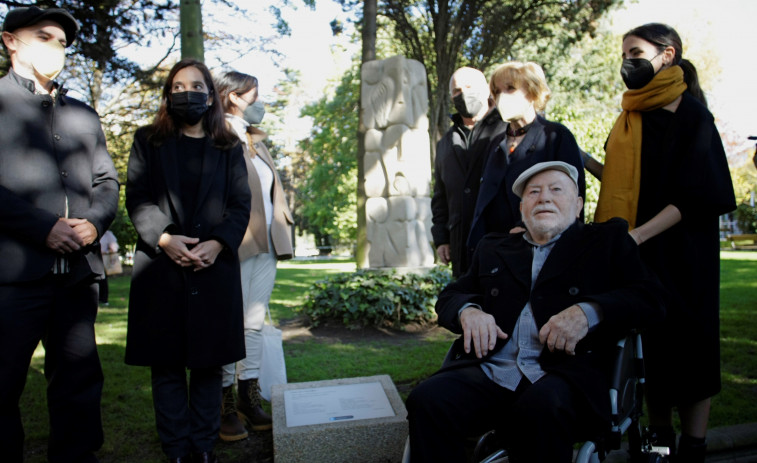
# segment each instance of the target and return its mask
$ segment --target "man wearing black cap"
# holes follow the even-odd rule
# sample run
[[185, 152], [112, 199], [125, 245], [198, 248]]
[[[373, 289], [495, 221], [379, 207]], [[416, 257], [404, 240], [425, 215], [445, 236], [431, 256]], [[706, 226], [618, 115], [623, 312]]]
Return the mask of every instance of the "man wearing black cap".
[[95, 342], [94, 325], [97, 308], [97, 280], [104, 274], [98, 239], [108, 228], [116, 213], [118, 198], [117, 176], [106, 146], [98, 115], [86, 104], [66, 96], [66, 90], [53, 80], [63, 68], [66, 47], [72, 43], [78, 30], [77, 21], [65, 10], [27, 7], [9, 10], [3, 24], [2, 39], [10, 57], [12, 68], [0, 83], [0, 294], [0, 461], [23, 462], [23, 431], [19, 404], [32, 354], [41, 339], [45, 350], [44, 373], [48, 383], [47, 394], [50, 428], [48, 458], [50, 462], [97, 462], [94, 453], [103, 442], [100, 407], [103, 377]]
[[468, 272], [441, 292], [436, 307], [439, 324], [462, 336], [453, 344], [441, 370], [414, 389], [407, 400], [412, 462], [465, 461], [465, 440], [495, 428], [505, 436], [511, 462], [571, 462], [573, 442], [596, 437], [609, 427], [608, 376], [614, 344], [633, 328], [642, 328], [662, 319], [664, 313], [659, 283], [642, 264], [637, 247], [628, 234], [627, 222], [617, 218], [602, 224], [585, 225], [578, 219], [584, 204], [578, 190], [579, 174], [575, 167], [560, 161], [537, 163], [517, 177], [511, 190], [521, 199], [520, 208], [526, 233], [490, 233], [480, 241]]

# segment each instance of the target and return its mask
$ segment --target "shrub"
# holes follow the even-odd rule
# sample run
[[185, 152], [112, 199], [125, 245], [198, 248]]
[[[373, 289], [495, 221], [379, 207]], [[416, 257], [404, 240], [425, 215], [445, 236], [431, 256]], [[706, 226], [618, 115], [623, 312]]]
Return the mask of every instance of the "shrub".
[[382, 326], [389, 325], [398, 328], [409, 322], [426, 323], [434, 320], [436, 316], [434, 309], [438, 293], [453, 279], [449, 267], [437, 266], [426, 273], [399, 273], [394, 270], [359, 270], [353, 273], [335, 275], [314, 283], [309, 290], [301, 311], [311, 319], [313, 326], [317, 326], [322, 322], [328, 320], [337, 320], [352, 329], [367, 326]]
[[741, 203], [735, 211], [735, 217], [739, 228], [744, 233], [757, 233], [757, 208], [751, 207], [749, 204]]

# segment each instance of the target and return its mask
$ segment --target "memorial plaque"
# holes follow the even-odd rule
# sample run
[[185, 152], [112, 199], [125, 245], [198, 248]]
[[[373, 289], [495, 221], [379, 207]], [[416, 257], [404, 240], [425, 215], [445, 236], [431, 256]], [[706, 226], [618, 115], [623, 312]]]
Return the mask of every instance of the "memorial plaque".
[[292, 427], [343, 421], [347, 421], [396, 416], [380, 382], [341, 385], [284, 391], [284, 398], [287, 426]]
[[394, 384], [388, 374], [368, 377], [346, 378], [311, 382], [274, 385], [272, 389], [274, 463], [311, 463], [316, 462], [343, 463], [401, 463], [408, 434], [407, 412]]

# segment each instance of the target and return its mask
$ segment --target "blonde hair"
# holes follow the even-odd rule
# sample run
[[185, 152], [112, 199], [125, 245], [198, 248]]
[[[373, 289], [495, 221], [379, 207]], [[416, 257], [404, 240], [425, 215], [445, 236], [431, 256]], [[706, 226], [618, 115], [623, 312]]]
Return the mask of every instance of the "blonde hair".
[[543, 111], [551, 95], [551, 92], [547, 84], [545, 75], [541, 66], [532, 62], [521, 63], [523, 62], [512, 61], [504, 64], [495, 69], [489, 80], [489, 85], [492, 96], [496, 99], [497, 95], [495, 88], [495, 84], [499, 82], [505, 82], [510, 84], [519, 89], [523, 90], [529, 99], [533, 101], [534, 107], [537, 111]]

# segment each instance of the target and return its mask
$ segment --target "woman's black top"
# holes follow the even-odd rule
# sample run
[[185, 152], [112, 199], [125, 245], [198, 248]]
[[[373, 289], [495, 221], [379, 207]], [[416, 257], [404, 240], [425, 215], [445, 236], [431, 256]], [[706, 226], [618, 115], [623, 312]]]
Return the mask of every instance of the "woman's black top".
[[201, 138], [190, 137], [183, 135], [179, 137], [177, 144], [177, 149], [180, 161], [178, 165], [181, 203], [183, 208], [183, 215], [187, 221], [191, 221], [195, 210], [199, 186], [202, 172], [204, 153], [205, 137]]

